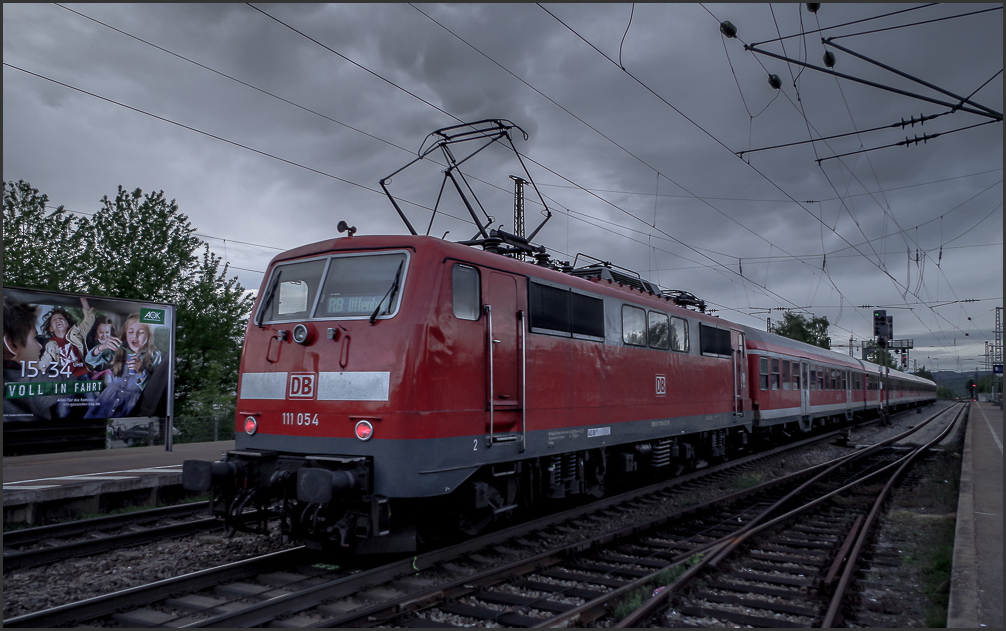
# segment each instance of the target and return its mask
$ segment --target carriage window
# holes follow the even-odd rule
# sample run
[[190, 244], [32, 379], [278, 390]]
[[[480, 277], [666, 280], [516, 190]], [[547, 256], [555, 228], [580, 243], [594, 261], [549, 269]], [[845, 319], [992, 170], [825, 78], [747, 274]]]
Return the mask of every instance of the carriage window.
[[687, 321], [681, 318], [675, 317], [670, 317], [670, 345], [673, 350], [678, 351], [687, 352], [689, 348], [688, 330]]
[[465, 320], [479, 320], [481, 300], [480, 295], [480, 282], [478, 270], [467, 265], [455, 264], [452, 270], [452, 282], [453, 312], [457, 318]]
[[791, 390], [791, 375], [790, 371], [791, 367], [791, 364], [789, 360], [782, 360], [782, 390]]
[[759, 363], [760, 368], [759, 372], [760, 382], [759, 380], [761, 390], [769, 390], [769, 360], [765, 357], [761, 357]]
[[314, 302], [326, 263], [325, 259], [308, 261], [281, 265], [276, 267], [259, 309], [259, 323], [266, 321], [300, 319], [307, 318]]
[[622, 329], [623, 342], [628, 345], [639, 346], [645, 346], [647, 342], [647, 335], [646, 318], [644, 310], [639, 308], [626, 305], [622, 306]]
[[771, 363], [771, 390], [780, 390], [780, 360], [776, 358], [772, 358]]
[[649, 343], [652, 348], [665, 350], [670, 347], [669, 330], [669, 317], [665, 314], [651, 311], [648, 315], [648, 327]]
[[811, 364], [809, 372], [809, 390], [818, 390], [818, 384], [816, 366]]

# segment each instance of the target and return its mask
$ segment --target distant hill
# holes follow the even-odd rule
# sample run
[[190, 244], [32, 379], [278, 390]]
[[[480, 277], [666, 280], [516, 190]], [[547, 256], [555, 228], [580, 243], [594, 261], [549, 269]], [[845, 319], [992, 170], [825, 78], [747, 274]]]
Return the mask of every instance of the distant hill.
[[980, 382], [983, 378], [992, 374], [986, 371], [978, 371], [977, 374], [973, 371], [965, 372], [943, 371], [934, 372], [934, 380], [939, 387], [946, 388], [952, 391], [956, 397], [964, 397], [968, 395], [966, 386], [968, 379], [975, 379]]

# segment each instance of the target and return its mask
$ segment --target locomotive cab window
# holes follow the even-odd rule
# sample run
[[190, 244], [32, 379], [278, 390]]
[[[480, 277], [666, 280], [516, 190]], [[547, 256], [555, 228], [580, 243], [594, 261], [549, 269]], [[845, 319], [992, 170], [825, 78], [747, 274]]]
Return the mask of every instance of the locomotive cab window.
[[314, 303], [327, 260], [318, 259], [276, 266], [275, 270], [259, 310], [259, 322], [300, 319], [307, 318]]
[[478, 320], [480, 316], [481, 305], [479, 272], [475, 267], [455, 263], [452, 270], [452, 281], [453, 313], [457, 318], [465, 320]]
[[340, 256], [333, 257], [314, 317], [355, 317], [392, 316], [398, 311], [406, 269], [406, 254], [401, 252], [375, 254]]
[[389, 253], [345, 255], [276, 265], [258, 311], [257, 324], [303, 320], [311, 318], [351, 318], [389, 316], [397, 312], [405, 277], [407, 255], [403, 252]]

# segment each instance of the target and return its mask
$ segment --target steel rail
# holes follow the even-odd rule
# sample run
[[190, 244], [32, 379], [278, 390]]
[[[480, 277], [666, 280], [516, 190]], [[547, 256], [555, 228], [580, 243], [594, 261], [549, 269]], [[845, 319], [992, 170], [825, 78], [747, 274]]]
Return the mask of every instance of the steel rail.
[[[767, 521], [746, 526], [731, 534], [711, 543], [711, 551], [698, 562], [692, 566], [673, 583], [649, 599], [645, 603], [615, 625], [615, 628], [631, 628], [639, 626], [656, 611], [664, 606], [671, 597], [702, 573], [707, 567], [716, 565], [732, 552], [745, 540], [751, 536], [791, 518], [800, 513], [820, 504], [826, 500], [882, 473], [903, 460], [901, 459], [861, 478], [784, 514]], [[936, 413], [922, 423], [900, 434], [859, 452], [838, 458], [828, 464], [827, 470], [832, 470], [844, 465], [854, 459], [868, 454], [884, 446], [892, 444], [918, 431], [953, 408], [947, 408]], [[826, 472], [822, 471], [814, 479], [820, 478]], [[680, 560], [673, 565], [678, 565], [685, 560]], [[809, 484], [803, 484], [800, 488], [806, 488]], [[758, 517], [764, 518], [769, 511]], [[773, 509], [780, 506], [778, 501]]]
[[962, 405], [952, 421], [940, 434], [905, 457], [902, 464], [890, 478], [878, 495], [864, 523], [860, 529], [854, 545], [848, 556], [842, 576], [830, 602], [827, 612], [821, 624], [821, 628], [833, 628], [841, 611], [842, 599], [852, 579], [852, 575], [856, 568], [856, 563], [866, 543], [872, 528], [891, 490], [907, 469], [918, 456], [927, 451], [944, 439], [952, 430], [968, 408]]

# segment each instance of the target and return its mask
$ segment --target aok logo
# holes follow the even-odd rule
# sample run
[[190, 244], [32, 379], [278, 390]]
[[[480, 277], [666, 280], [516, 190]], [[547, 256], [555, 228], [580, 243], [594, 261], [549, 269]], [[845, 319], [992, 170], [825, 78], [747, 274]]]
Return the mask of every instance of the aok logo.
[[316, 375], [311, 373], [291, 373], [288, 378], [287, 398], [292, 399], [313, 399], [316, 395]]
[[656, 375], [655, 388], [656, 396], [666, 396], [666, 375]]
[[164, 324], [164, 310], [141, 308], [140, 313], [140, 321], [144, 323], [155, 324]]

